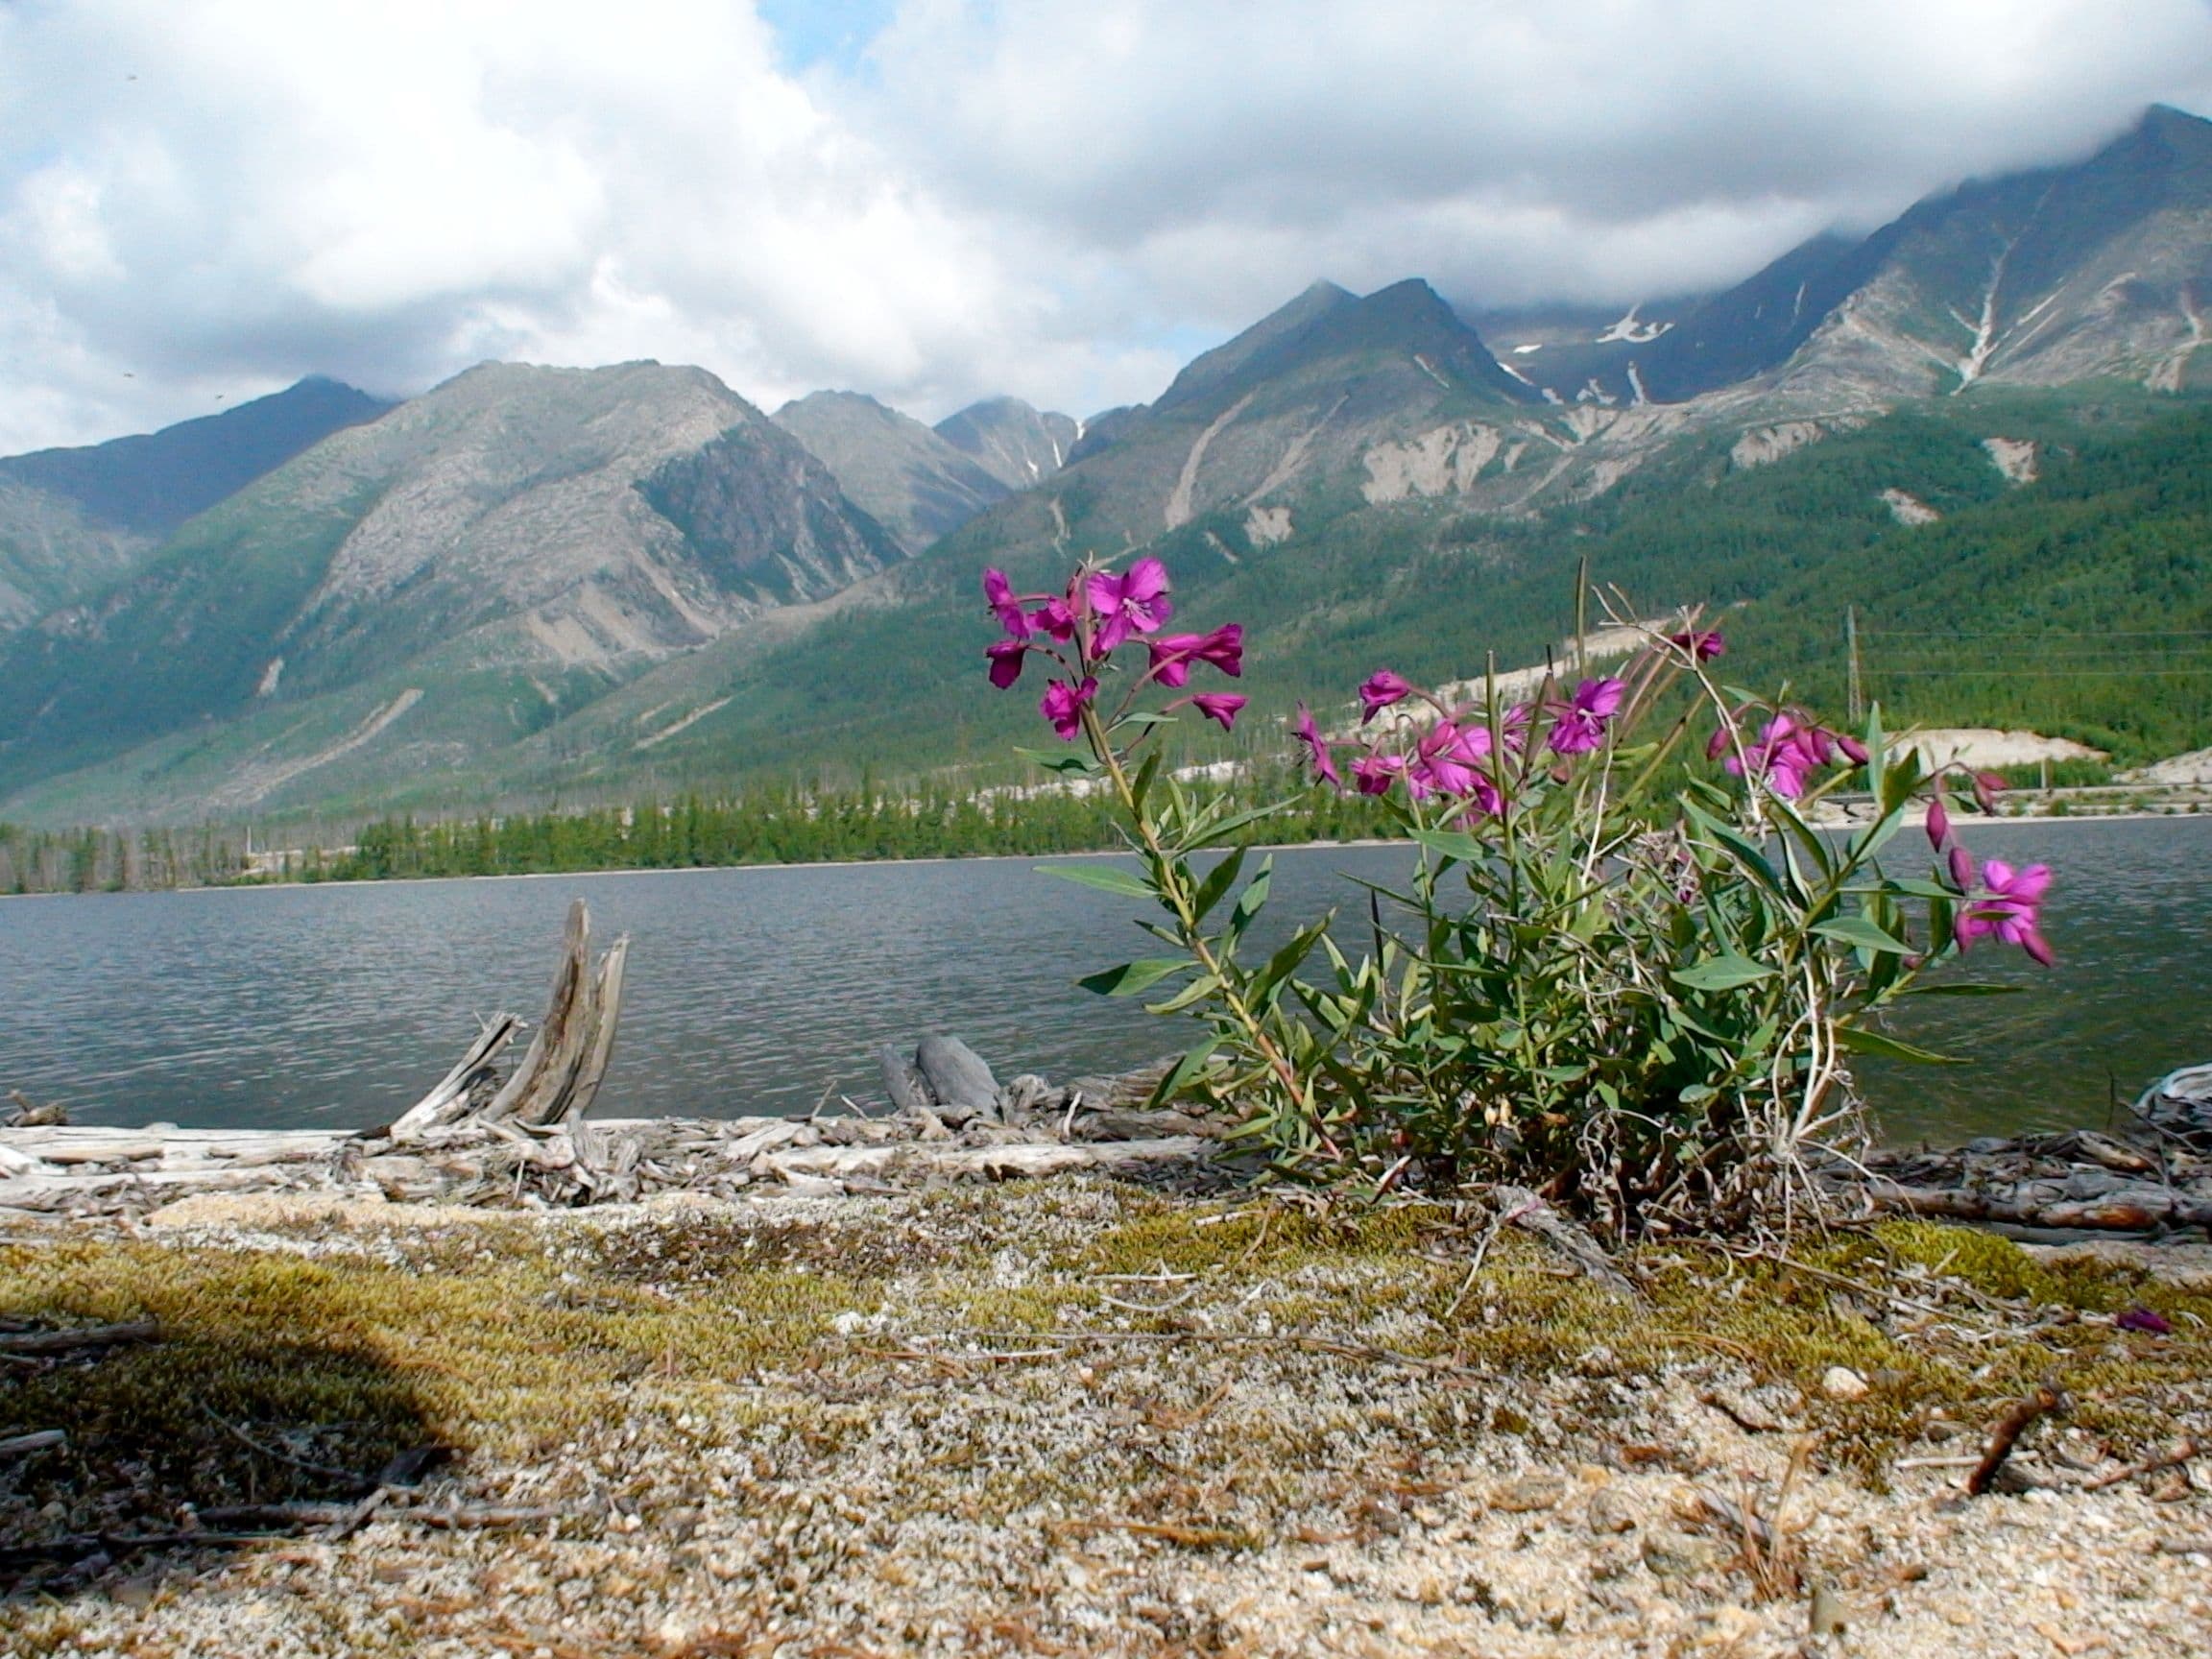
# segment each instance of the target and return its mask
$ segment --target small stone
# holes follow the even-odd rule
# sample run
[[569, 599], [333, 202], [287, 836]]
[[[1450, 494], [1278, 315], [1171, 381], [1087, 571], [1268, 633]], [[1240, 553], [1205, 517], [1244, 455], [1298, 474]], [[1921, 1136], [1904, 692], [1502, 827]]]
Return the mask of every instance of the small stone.
[[1687, 1577], [1711, 1569], [1719, 1564], [1721, 1551], [1710, 1541], [1671, 1528], [1663, 1528], [1646, 1535], [1640, 1551], [1645, 1565], [1654, 1576], [1665, 1578]]
[[1590, 1530], [1597, 1535], [1620, 1534], [1633, 1529], [1638, 1525], [1626, 1499], [1619, 1492], [1609, 1487], [1597, 1490], [1590, 1499], [1586, 1510], [1586, 1520]]
[[1520, 1478], [1505, 1484], [1491, 1497], [1491, 1507], [1508, 1513], [1523, 1513], [1553, 1508], [1561, 1502], [1567, 1491], [1567, 1482], [1557, 1475], [1536, 1474]]
[[1838, 1365], [1828, 1369], [1823, 1376], [1821, 1385], [1823, 1392], [1833, 1399], [1843, 1401], [1854, 1401], [1865, 1398], [1871, 1391], [1871, 1386], [1865, 1378], [1848, 1367]]
[[1816, 1584], [1810, 1599], [1809, 1619], [1810, 1632], [1815, 1636], [1829, 1636], [1847, 1629], [1848, 1617], [1841, 1599], [1832, 1588], [1825, 1584]]

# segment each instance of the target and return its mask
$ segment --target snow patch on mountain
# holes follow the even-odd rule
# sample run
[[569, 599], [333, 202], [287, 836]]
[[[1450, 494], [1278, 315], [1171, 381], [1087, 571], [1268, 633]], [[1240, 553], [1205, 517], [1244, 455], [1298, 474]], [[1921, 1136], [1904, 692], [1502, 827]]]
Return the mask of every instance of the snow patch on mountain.
[[1639, 318], [1640, 305], [1632, 305], [1626, 314], [1610, 325], [1595, 338], [1594, 344], [1626, 343], [1631, 344], [1646, 344], [1656, 340], [1674, 326], [1671, 322], [1647, 323]]

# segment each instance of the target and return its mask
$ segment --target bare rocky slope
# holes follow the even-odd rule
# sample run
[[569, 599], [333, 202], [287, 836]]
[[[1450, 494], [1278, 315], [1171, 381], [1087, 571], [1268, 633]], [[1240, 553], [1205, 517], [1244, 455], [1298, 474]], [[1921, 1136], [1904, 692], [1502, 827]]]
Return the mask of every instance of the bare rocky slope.
[[[136, 746], [180, 729], [274, 713], [280, 734], [227, 757], [226, 768], [290, 767], [359, 735], [407, 768], [468, 763], [476, 746], [511, 739], [659, 661], [716, 639], [771, 609], [829, 594], [903, 556], [892, 537], [846, 499], [825, 468], [786, 434], [706, 372], [641, 363], [588, 372], [485, 364], [368, 425], [340, 433], [184, 527], [139, 574], [96, 600], [50, 613], [0, 656], [0, 779], [19, 780]], [[408, 757], [404, 746], [444, 728], [431, 748]]]

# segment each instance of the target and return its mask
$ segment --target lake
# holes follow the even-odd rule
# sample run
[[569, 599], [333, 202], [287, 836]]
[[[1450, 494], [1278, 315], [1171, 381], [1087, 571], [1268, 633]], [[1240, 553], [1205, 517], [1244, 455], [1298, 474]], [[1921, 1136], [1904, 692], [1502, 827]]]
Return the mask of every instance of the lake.
[[[1075, 977], [1146, 951], [1133, 903], [1036, 873], [1036, 859], [963, 860], [0, 900], [0, 1090], [67, 1100], [78, 1122], [235, 1127], [365, 1126], [388, 1120], [442, 1076], [490, 1013], [542, 1011], [568, 900], [586, 898], [600, 940], [632, 936], [627, 1002], [602, 1116], [799, 1114], [840, 1094], [878, 1101], [875, 1047], [938, 1029], [965, 1037], [1004, 1078], [1031, 1070], [1056, 1079], [1123, 1068], [1183, 1046], [1191, 1027], [1081, 992]], [[2041, 972], [2008, 948], [1977, 951], [1974, 975], [2026, 986], [2016, 998], [1929, 999], [1900, 1032], [1978, 1061], [1953, 1069], [1874, 1068], [1865, 1079], [1888, 1139], [1938, 1138], [2103, 1122], [2113, 1091], [2129, 1100], [2156, 1074], [2212, 1059], [2212, 820], [1967, 824], [1976, 854], [2052, 865], [2058, 874], [2044, 917], [2060, 967]], [[1334, 902], [1361, 902], [1352, 879], [1395, 880], [1408, 862], [1403, 847], [1306, 848], [1276, 854], [1274, 933]]]

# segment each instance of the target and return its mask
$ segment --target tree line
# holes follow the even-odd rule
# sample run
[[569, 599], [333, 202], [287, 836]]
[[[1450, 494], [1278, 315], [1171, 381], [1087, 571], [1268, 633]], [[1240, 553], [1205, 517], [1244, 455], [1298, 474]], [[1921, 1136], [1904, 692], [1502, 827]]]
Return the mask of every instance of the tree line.
[[[1047, 854], [1117, 849], [1124, 843], [1111, 801], [1056, 787], [957, 793], [938, 788], [901, 790], [866, 782], [851, 790], [679, 796], [578, 809], [442, 817], [396, 815], [362, 824], [344, 840], [310, 837], [260, 830], [261, 847], [245, 828], [34, 830], [0, 823], [0, 894], [135, 891], [210, 885], [549, 874], [856, 860]], [[1286, 767], [1270, 767], [1229, 783], [1195, 783], [1194, 794], [1243, 803], [1285, 802], [1265, 833], [1283, 842], [1361, 838], [1392, 833], [1389, 820], [1373, 802], [1312, 787]]]

